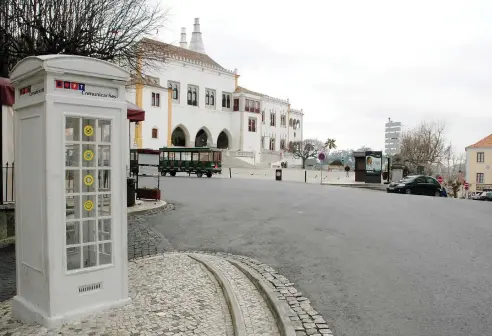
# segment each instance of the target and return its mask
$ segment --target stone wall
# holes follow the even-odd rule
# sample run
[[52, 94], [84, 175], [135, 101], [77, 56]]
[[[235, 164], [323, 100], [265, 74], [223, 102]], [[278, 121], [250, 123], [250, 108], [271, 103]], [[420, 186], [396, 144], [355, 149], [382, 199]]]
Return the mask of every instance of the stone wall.
[[0, 247], [6, 246], [11, 244], [15, 242], [15, 204], [6, 204], [4, 205], [0, 205]]

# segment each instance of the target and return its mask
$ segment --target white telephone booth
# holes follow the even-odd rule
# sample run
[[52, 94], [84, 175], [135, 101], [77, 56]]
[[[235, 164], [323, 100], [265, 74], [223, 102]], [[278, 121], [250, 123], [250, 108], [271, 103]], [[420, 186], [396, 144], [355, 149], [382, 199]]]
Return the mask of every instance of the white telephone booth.
[[102, 310], [128, 303], [127, 246], [126, 174], [126, 154], [129, 150], [125, 124], [127, 113], [125, 98], [125, 85], [129, 77], [128, 73], [114, 64], [86, 57], [63, 55], [27, 57], [17, 64], [10, 75], [16, 89], [15, 118], [15, 172], [17, 292], [12, 304], [13, 317], [25, 322], [34, 322], [50, 327]]

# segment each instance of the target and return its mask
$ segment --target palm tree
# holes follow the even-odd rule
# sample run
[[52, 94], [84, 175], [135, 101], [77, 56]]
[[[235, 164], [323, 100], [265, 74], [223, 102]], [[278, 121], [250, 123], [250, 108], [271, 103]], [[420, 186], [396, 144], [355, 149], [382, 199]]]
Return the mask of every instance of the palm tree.
[[324, 147], [325, 145], [325, 149], [328, 149], [328, 154], [331, 149], [336, 149], [337, 147], [335, 142], [337, 141], [334, 139], [328, 138], [325, 142]]

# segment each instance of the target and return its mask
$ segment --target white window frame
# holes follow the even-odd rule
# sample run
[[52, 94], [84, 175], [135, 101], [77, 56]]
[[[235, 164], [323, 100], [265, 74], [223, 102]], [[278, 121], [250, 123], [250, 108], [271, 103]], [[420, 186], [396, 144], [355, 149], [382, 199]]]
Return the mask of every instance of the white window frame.
[[[216, 107], [217, 103], [217, 97], [216, 90], [214, 89], [205, 88], [205, 106], [208, 108], [214, 109]], [[213, 98], [213, 104], [211, 100], [211, 99]]]
[[[225, 97], [225, 107], [222, 100], [222, 95], [221, 97], [221, 102], [222, 110], [226, 110], [228, 111], [233, 109], [233, 100], [232, 93], [228, 92], [222, 92], [223, 97], [224, 95]], [[229, 107], [227, 107], [227, 99], [229, 96]]]
[[[114, 176], [112, 168], [114, 157], [112, 141], [99, 141], [99, 120], [109, 121], [111, 130], [110, 139], [113, 139], [115, 135], [114, 128], [115, 122], [114, 118], [108, 117], [99, 117], [77, 114], [64, 114], [63, 124], [64, 132], [66, 135], [66, 118], [79, 118], [79, 140], [67, 140], [65, 135], [63, 139], [63, 147], [79, 145], [78, 162], [78, 166], [67, 166], [66, 160], [64, 160], [64, 176], [68, 171], [79, 172], [78, 191], [76, 192], [72, 189], [67, 189], [65, 178], [63, 217], [64, 221], [63, 260], [66, 274], [73, 274], [84, 273], [106, 268], [114, 267], [114, 222], [113, 205], [111, 197], [111, 190], [114, 185]], [[88, 119], [95, 120], [94, 130], [95, 141], [83, 141], [82, 119]], [[79, 197], [79, 208], [80, 218], [67, 218], [67, 197]], [[84, 145], [91, 145], [95, 147], [93, 160], [96, 162], [93, 167], [87, 167], [83, 166], [83, 149]], [[96, 262], [95, 266], [84, 267], [84, 256], [83, 251], [85, 246], [95, 246]], [[83, 243], [83, 223], [87, 221], [93, 221], [95, 224], [94, 233], [94, 241]], [[95, 216], [91, 217], [83, 217], [83, 204], [84, 196], [93, 196]], [[83, 171], [92, 171], [93, 182], [97, 187], [95, 191], [89, 192], [83, 192]], [[110, 239], [104, 240], [99, 240], [99, 222], [110, 219]], [[80, 250], [80, 268], [68, 270], [68, 255], [74, 253], [78, 247]], [[109, 146], [110, 163], [109, 166], [99, 165], [99, 146]], [[110, 190], [99, 190], [99, 171], [108, 171]], [[99, 259], [101, 246], [106, 255], [105, 247], [107, 243], [111, 243], [111, 258], [110, 262], [101, 265]], [[108, 196], [110, 200], [110, 215], [99, 216], [100, 206], [100, 200]], [[67, 245], [66, 233], [75, 230], [78, 223], [79, 241], [75, 244]], [[69, 231], [69, 226], [72, 226]]]
[[156, 92], [152, 92], [151, 97], [151, 106], [154, 107], [160, 107], [160, 93]]
[[[172, 92], [171, 97], [172, 95], [172, 101], [179, 104], [180, 102], [180, 97], [181, 93], [180, 82], [169, 80], [168, 81], [168, 88], [171, 88]], [[174, 91], [175, 87], [177, 90], [177, 96], [175, 99], [174, 95]]]
[[[187, 99], [187, 105], [190, 106], [194, 106], [199, 107], [199, 86], [191, 84], [188, 84], [187, 87], [186, 95]], [[190, 90], [191, 92], [191, 101], [192, 103], [190, 105], [190, 101], [188, 98], [188, 94]], [[195, 101], [193, 98], [193, 93], [196, 93]]]

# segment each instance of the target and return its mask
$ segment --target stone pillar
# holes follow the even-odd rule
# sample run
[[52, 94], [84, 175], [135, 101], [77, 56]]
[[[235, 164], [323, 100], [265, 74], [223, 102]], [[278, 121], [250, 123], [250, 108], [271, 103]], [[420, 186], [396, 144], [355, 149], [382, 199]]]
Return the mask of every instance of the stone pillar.
[[114, 64], [85, 57], [65, 55], [46, 55], [26, 58], [15, 66], [10, 77], [16, 89], [15, 120], [15, 172], [17, 292], [12, 304], [13, 317], [25, 322], [37, 322], [49, 328], [103, 310], [130, 302], [128, 294], [127, 230], [125, 169], [128, 147], [126, 116], [125, 85], [129, 78], [128, 73]]

